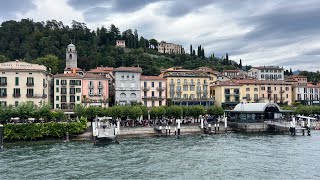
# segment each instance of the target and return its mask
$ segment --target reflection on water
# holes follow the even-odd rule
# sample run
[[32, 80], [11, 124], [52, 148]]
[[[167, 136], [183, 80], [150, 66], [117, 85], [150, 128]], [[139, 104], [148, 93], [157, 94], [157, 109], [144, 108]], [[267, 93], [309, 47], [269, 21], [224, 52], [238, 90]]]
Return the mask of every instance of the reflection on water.
[[79, 179], [199, 179], [320, 179], [320, 172], [320, 156], [318, 151], [320, 147], [320, 132], [313, 131], [311, 137], [305, 136], [292, 137], [285, 135], [248, 135], [236, 134], [209, 136], [185, 136], [178, 139], [173, 137], [165, 138], [161, 137], [153, 138], [135, 138], [122, 140], [119, 144], [114, 143], [104, 146], [93, 146], [91, 142], [72, 142], [68, 143], [56, 142], [44, 142], [14, 143], [6, 144], [4, 150], [0, 152], [0, 179]]

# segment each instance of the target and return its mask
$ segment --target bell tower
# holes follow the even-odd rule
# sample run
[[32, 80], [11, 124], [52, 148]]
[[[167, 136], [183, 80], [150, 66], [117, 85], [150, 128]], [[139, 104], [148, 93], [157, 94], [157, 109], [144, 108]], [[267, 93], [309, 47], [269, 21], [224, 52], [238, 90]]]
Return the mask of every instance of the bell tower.
[[67, 46], [66, 53], [66, 67], [65, 67], [66, 69], [71, 68], [77, 68], [77, 53], [76, 48], [74, 44], [70, 44]]

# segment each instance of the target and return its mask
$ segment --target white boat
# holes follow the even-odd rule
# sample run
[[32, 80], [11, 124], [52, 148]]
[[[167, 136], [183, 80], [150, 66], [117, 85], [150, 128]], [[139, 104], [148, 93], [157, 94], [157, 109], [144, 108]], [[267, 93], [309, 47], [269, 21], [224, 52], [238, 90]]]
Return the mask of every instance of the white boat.
[[[95, 145], [100, 144], [106, 142], [110, 142], [119, 140], [118, 139], [119, 129], [116, 125], [112, 123], [112, 117], [96, 117], [93, 122], [92, 126], [93, 134], [93, 140]], [[119, 127], [120, 124], [121, 123], [117, 123]]]

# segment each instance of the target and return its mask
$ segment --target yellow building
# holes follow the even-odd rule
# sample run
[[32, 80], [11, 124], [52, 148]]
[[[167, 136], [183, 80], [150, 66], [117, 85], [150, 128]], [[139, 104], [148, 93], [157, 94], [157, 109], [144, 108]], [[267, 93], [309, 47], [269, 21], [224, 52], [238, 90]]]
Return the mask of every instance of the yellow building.
[[172, 102], [172, 104], [179, 105], [200, 105], [209, 106], [214, 104], [213, 100], [210, 96], [210, 91], [209, 86], [213, 79], [210, 71], [200, 70], [190, 70], [179, 68], [170, 68], [163, 71], [160, 76], [166, 79], [167, 95], [168, 103]]
[[227, 109], [231, 109], [237, 105], [239, 102], [240, 104], [242, 94], [241, 91], [242, 85], [239, 84], [235, 82], [229, 81], [217, 81], [219, 82], [215, 82], [210, 88], [211, 99], [212, 98], [213, 98], [215, 102], [215, 105], [221, 106]]
[[285, 104], [292, 105], [292, 83], [281, 81], [252, 80], [235, 80], [231, 81], [217, 82], [210, 87], [211, 92], [212, 96], [215, 100], [215, 104], [227, 108], [232, 108], [238, 103], [242, 102], [246, 103], [261, 102], [272, 102], [280, 104]]

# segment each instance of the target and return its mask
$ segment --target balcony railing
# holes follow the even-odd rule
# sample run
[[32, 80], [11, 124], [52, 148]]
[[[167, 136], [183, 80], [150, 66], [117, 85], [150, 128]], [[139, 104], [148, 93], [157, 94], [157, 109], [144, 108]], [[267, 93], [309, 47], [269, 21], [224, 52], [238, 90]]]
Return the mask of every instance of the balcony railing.
[[156, 89], [159, 91], [163, 91], [167, 88], [163, 87], [157, 87]]
[[142, 86], [142, 90], [145, 91], [149, 91], [150, 89], [150, 87], [148, 86]]
[[22, 95], [19, 93], [14, 93], [13, 96], [15, 98], [20, 97]]
[[67, 92], [65, 91], [61, 91], [61, 94], [67, 94]]
[[27, 81], [26, 86], [30, 87], [34, 86], [34, 83], [32, 82], [28, 82]]
[[28, 94], [27, 92], [26, 97], [29, 98], [33, 98], [34, 95], [32, 94]]
[[7, 82], [2, 82], [1, 81], [0, 86], [7, 86]]

